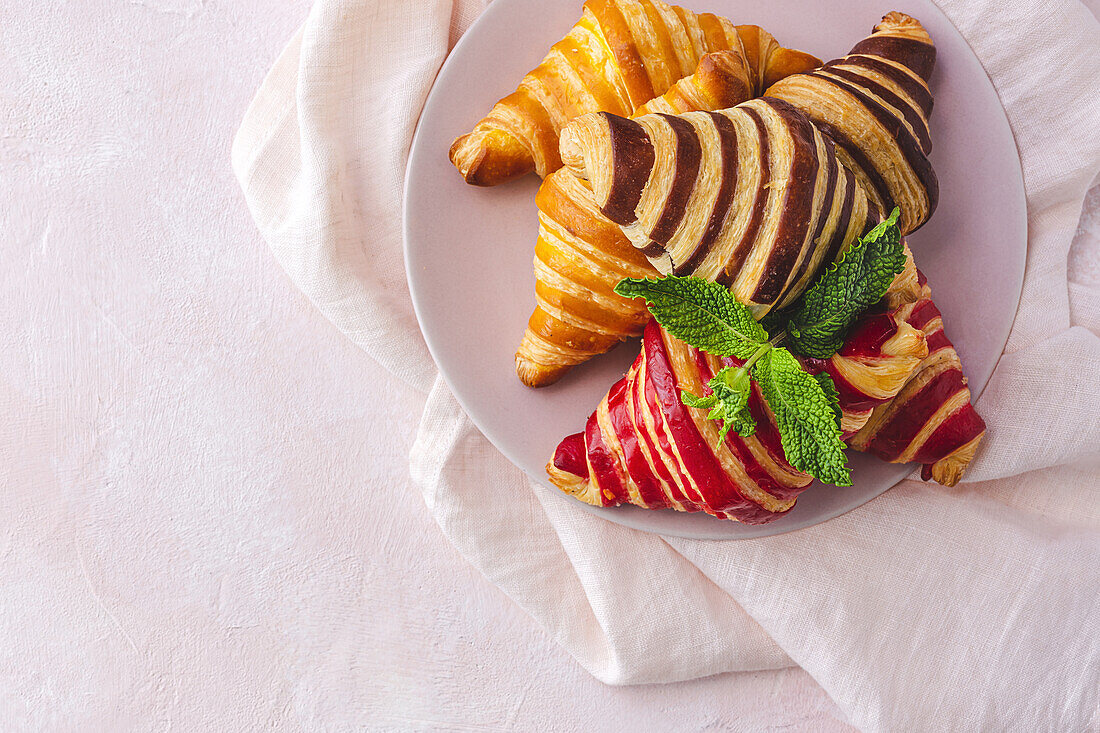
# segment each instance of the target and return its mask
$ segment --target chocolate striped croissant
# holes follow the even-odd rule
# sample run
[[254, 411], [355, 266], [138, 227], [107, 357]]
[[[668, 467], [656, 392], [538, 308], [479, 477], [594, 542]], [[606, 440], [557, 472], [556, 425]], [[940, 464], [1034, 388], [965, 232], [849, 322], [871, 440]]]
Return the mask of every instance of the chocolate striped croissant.
[[930, 217], [938, 200], [938, 182], [927, 156], [931, 150], [928, 120], [934, 102], [928, 84], [935, 61], [935, 46], [919, 22], [903, 13], [891, 12], [873, 29], [873, 34], [856, 44], [847, 56], [829, 62], [820, 69], [782, 79], [768, 89], [766, 95], [785, 100], [808, 116], [818, 128], [832, 139], [843, 163], [854, 172], [880, 211], [890, 211], [896, 204], [901, 210], [899, 226], [903, 234], [914, 231]]
[[764, 96], [725, 110], [677, 115], [651, 114], [630, 120], [603, 112], [578, 117], [562, 132], [561, 153], [566, 169], [587, 181], [599, 208], [662, 272], [696, 276], [724, 284], [759, 317], [794, 300], [803, 291], [823, 264], [832, 260], [879, 220], [879, 210], [870, 202], [851, 171], [841, 165], [832, 143], [799, 111], [784, 101]]
[[[516, 355], [516, 373], [527, 386], [538, 387], [553, 383], [574, 365], [606, 351], [627, 337], [639, 336], [649, 316], [643, 303], [621, 297], [612, 291], [616, 283], [624, 277], [643, 277], [657, 274], [643, 254], [634, 248], [619, 228], [599, 211], [586, 184], [562, 168], [546, 177], [536, 197], [540, 225], [535, 255], [536, 305]], [[754, 76], [751, 65], [740, 51], [719, 51], [704, 56], [694, 74], [677, 82], [667, 93], [643, 105], [637, 113], [662, 112], [672, 114], [701, 109], [722, 109], [754, 97], [765, 82]], [[775, 40], [762, 31], [758, 35], [770, 47]], [[765, 66], [769, 78], [782, 72]], [[808, 65], [818, 61], [806, 55]], [[754, 56], [764, 56], [766, 51], [758, 51]]]
[[[562, 490], [591, 505], [610, 506], [628, 503], [647, 508], [670, 508], [757, 524], [773, 520], [792, 507], [798, 494], [813, 481], [810, 476], [793, 468], [786, 460], [774, 419], [754, 382], [748, 407], [757, 425], [754, 435], [745, 438], [732, 431], [719, 440], [719, 423], [706, 417], [707, 411], [683, 405], [680, 390], [703, 396], [709, 391], [705, 385], [723, 366], [741, 364], [737, 359], [716, 357], [688, 346], [651, 321], [644, 330], [642, 351], [626, 375], [612, 387], [588, 420], [584, 431], [563, 439], [546, 469], [551, 481]], [[849, 390], [841, 395], [842, 425], [865, 421], [861, 401], [874, 398], [860, 390], [875, 391], [883, 379], [901, 383], [927, 352], [924, 334], [890, 311], [867, 314], [854, 328], [843, 350], [829, 360], [831, 369], [846, 369], [839, 362], [851, 363]]]
[[930, 288], [921, 273], [922, 295], [906, 318], [910, 324], [924, 332], [929, 352], [897, 395], [890, 401], [876, 408], [862, 429], [851, 438], [850, 445], [859, 450], [869, 452], [889, 462], [923, 462], [922, 478], [948, 486], [955, 486], [973, 456], [985, 432], [985, 423], [971, 405], [971, 395], [956, 351], [944, 332], [941, 314], [932, 301]]
[[694, 72], [700, 59], [710, 51], [735, 50], [743, 60], [757, 91], [788, 74], [814, 67], [820, 62], [800, 52], [782, 48], [769, 34], [754, 26], [734, 26], [729, 20], [707, 13], [700, 14], [656, 0], [586, 0], [581, 19], [562, 40], [553, 45], [539, 66], [524, 77], [516, 91], [498, 102], [471, 132], [454, 140], [449, 157], [468, 183], [485, 186], [494, 185], [534, 170], [543, 177], [559, 167], [558, 134], [568, 121], [583, 113], [604, 110], [628, 116], [646, 102], [667, 92], [676, 82]]

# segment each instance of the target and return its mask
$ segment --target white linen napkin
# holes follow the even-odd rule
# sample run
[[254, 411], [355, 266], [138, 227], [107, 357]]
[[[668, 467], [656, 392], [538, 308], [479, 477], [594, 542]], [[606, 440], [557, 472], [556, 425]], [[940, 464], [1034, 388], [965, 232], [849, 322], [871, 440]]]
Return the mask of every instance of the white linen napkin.
[[1076, 0], [937, 1], [983, 62], [1007, 111], [1023, 164], [1029, 216], [1029, 250], [1022, 303], [1004, 356], [977, 406], [990, 430], [963, 486], [952, 490], [909, 480], [853, 512], [816, 527], [776, 537], [725, 543], [665, 538], [630, 530], [583, 512], [548, 488], [531, 483], [478, 434], [442, 383], [419, 335], [405, 283], [399, 218], [406, 156], [420, 108], [446, 52], [484, 6], [484, 0], [319, 0], [264, 82], [233, 143], [233, 164], [258, 227], [293, 280], [332, 322], [398, 377], [426, 392], [425, 412], [411, 456], [411, 474], [444, 532], [472, 563], [527, 610], [596, 677], [610, 684], [674, 681], [721, 672], [800, 665], [813, 675], [858, 727], [879, 730], [1080, 730], [1100, 728], [1100, 345], [1100, 237], [1085, 237], [1069, 256], [1085, 193], [1100, 168], [1100, 25]]

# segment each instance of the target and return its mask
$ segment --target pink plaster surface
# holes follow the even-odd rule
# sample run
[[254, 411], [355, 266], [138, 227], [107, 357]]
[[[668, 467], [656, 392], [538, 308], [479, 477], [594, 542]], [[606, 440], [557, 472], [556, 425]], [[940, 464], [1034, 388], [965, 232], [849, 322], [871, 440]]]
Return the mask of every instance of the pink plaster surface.
[[309, 7], [305, 0], [55, 0], [5, 4], [0, 25], [0, 293], [0, 493], [0, 728], [37, 730], [323, 728], [494, 730], [845, 730], [841, 713], [802, 670], [725, 676], [666, 686], [609, 689], [592, 679], [527, 616], [465, 563], [442, 537], [408, 478], [407, 457], [422, 398], [386, 375], [315, 312], [278, 268], [254, 229], [229, 166], [229, 143], [252, 93]]

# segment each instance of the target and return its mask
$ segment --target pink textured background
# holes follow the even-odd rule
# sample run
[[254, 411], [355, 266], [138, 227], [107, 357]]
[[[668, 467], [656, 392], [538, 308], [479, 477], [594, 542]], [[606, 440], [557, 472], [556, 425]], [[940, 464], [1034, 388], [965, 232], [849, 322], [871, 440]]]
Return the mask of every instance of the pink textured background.
[[[0, 3], [0, 293], [0, 498], [0, 727], [25, 729], [308, 728], [359, 726], [388, 729], [831, 730], [847, 729], [837, 708], [802, 670], [727, 676], [661, 687], [607, 688], [592, 679], [508, 599], [464, 563], [431, 521], [407, 475], [407, 455], [421, 406], [420, 397], [386, 375], [314, 311], [278, 268], [255, 231], [229, 167], [229, 143], [254, 89], [309, 7], [306, 0], [98, 0], [21, 3]], [[1100, 236], [1100, 194], [1093, 190], [1079, 235], [1094, 244]]]

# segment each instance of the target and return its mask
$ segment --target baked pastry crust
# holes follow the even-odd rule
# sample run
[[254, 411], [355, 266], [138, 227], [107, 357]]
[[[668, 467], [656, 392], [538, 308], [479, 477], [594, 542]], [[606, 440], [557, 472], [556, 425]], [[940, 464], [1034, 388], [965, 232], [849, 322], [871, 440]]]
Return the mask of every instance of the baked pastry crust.
[[818, 128], [833, 140], [843, 164], [853, 171], [879, 210], [887, 212], [898, 206], [901, 211], [899, 226], [904, 234], [916, 230], [933, 214], [938, 198], [938, 182], [928, 158], [931, 148], [928, 120], [934, 102], [928, 84], [935, 62], [935, 48], [931, 39], [918, 21], [898, 11], [886, 14], [870, 36], [856, 44], [846, 57], [830, 61], [818, 70], [782, 79], [767, 89], [766, 95], [785, 100], [808, 116]]
[[881, 218], [879, 210], [870, 202], [851, 171], [841, 165], [831, 141], [812, 125], [803, 113], [781, 100], [763, 97], [720, 111], [646, 115], [630, 120], [603, 112], [574, 119], [561, 136], [561, 153], [566, 169], [587, 181], [600, 208], [661, 272], [696, 276], [724, 284], [759, 317], [792, 302], [812, 280], [821, 266], [831, 261]]
[[543, 61], [522, 80], [515, 92], [500, 100], [472, 131], [454, 140], [449, 157], [468, 183], [485, 186], [495, 185], [532, 171], [543, 177], [559, 167], [558, 133], [572, 118], [588, 112], [605, 111], [629, 116], [645, 103], [666, 93], [676, 82], [694, 73], [701, 58], [712, 51], [733, 50], [742, 58], [757, 93], [782, 76], [818, 66], [819, 61], [805, 53], [783, 48], [754, 26], [735, 27], [729, 20], [709, 13], [700, 14], [657, 0], [586, 0], [581, 18], [562, 40], [553, 45]]
[[907, 321], [924, 333], [929, 351], [895, 397], [875, 409], [863, 427], [849, 440], [852, 447], [875, 455], [889, 462], [919, 462], [923, 464], [922, 476], [946, 486], [957, 484], [985, 434], [985, 424], [971, 403], [971, 396], [958, 354], [944, 332], [942, 316], [931, 298], [931, 290], [921, 273], [921, 297], [913, 306]]
[[[548, 384], [573, 366], [645, 327], [646, 311], [611, 291], [618, 279], [662, 272], [697, 275], [725, 283], [759, 315], [792, 302], [820, 269], [897, 204], [903, 233], [919, 228], [935, 208], [939, 188], [927, 157], [932, 145], [927, 124], [933, 101], [927, 84], [936, 56], [930, 39], [917, 20], [892, 12], [850, 54], [814, 71], [767, 81], [739, 27], [739, 50], [710, 54], [693, 75], [672, 83], [664, 94], [635, 109], [639, 117], [630, 121], [613, 110], [576, 117], [560, 138], [559, 153], [567, 168], [548, 177], [539, 193], [540, 237], [536, 253], [537, 307], [517, 356], [517, 372], [528, 385]], [[828, 371], [840, 391], [843, 431], [851, 446], [895, 462], [924, 462], [924, 477], [955, 485], [984, 435], [985, 425], [973, 409], [956, 352], [943, 334], [942, 321], [911, 258], [882, 305], [865, 315], [842, 350], [826, 361], [803, 360], [808, 371]], [[809, 477], [797, 474], [778, 456], [716, 446], [712, 459], [724, 474], [700, 485], [688, 474], [669, 474], [661, 495], [629, 473], [631, 441], [662, 424], [649, 457], [686, 470], [660, 404], [643, 401], [652, 358], [666, 359], [670, 375], [698, 393], [717, 361], [676, 341], [650, 323], [640, 360], [600, 405], [584, 433], [566, 440], [547, 470], [556, 484], [590, 503], [663, 506], [749, 521], [765, 521], [788, 508]], [[718, 429], [684, 407], [701, 436]], [[734, 103], [769, 83], [768, 98]], [[643, 397], [627, 401], [628, 387]], [[623, 422], [622, 409], [640, 423]]]
[[[600, 212], [586, 183], [561, 168], [545, 178], [536, 198], [540, 223], [534, 263], [536, 278], [536, 305], [516, 354], [516, 375], [528, 386], [539, 387], [554, 383], [573, 366], [608, 350], [626, 338], [639, 336], [649, 316], [643, 304], [617, 295], [612, 289], [623, 277], [645, 277], [659, 274], [616, 225]], [[809, 55], [779, 53], [782, 48], [770, 34], [755, 26], [737, 26], [742, 48], [706, 54], [693, 74], [677, 82], [665, 94], [639, 107], [638, 114], [657, 112], [673, 114], [699, 109], [717, 109], [731, 106], [755, 96], [766, 85], [788, 73], [798, 73], [820, 62]]]

